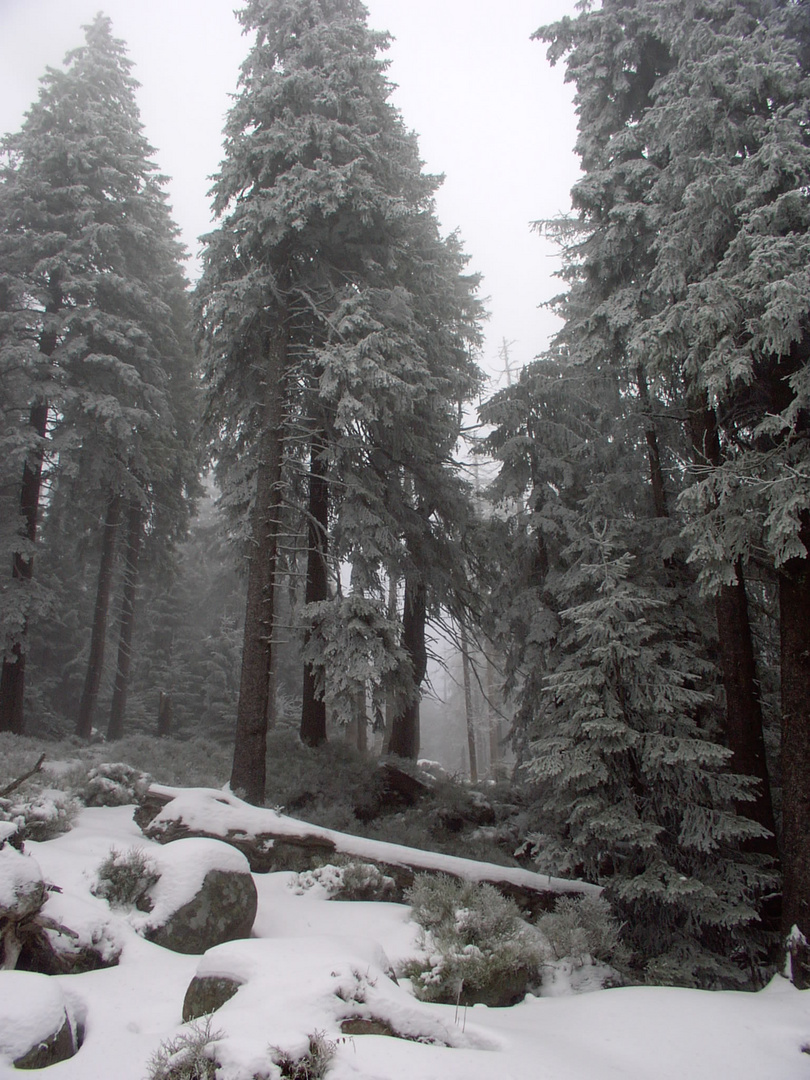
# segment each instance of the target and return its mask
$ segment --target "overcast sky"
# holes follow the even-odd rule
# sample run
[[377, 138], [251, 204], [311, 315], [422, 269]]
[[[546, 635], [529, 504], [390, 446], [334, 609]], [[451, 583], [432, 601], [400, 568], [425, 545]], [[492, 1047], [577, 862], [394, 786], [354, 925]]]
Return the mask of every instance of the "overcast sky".
[[[389, 78], [398, 85], [394, 98], [408, 126], [417, 132], [427, 170], [446, 174], [436, 203], [444, 231], [459, 229], [473, 268], [485, 275], [482, 290], [491, 313], [482, 363], [498, 378], [501, 341], [511, 341], [512, 366], [523, 365], [544, 348], [557, 320], [537, 307], [558, 291], [554, 250], [529, 229], [529, 222], [567, 211], [578, 164], [572, 150], [576, 132], [570, 87], [563, 83], [563, 69], [548, 66], [543, 43], [528, 40], [535, 29], [575, 10], [575, 0], [366, 0], [371, 26], [392, 33]], [[60, 67], [67, 51], [84, 41], [81, 29], [100, 10], [111, 17], [115, 34], [126, 42], [140, 84], [141, 117], [161, 170], [171, 178], [169, 193], [174, 215], [192, 257], [200, 251], [197, 238], [209, 228], [208, 179], [220, 163], [222, 123], [248, 46], [232, 13], [239, 0], [0, 0], [0, 132], [17, 130], [38, 92], [38, 82], [47, 65]], [[197, 271], [193, 259], [188, 270], [192, 279]]]

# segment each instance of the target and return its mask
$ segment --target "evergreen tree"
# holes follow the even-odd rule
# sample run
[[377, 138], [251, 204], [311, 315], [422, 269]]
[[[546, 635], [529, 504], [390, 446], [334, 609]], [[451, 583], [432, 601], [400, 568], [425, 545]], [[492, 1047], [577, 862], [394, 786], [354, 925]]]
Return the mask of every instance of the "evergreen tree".
[[735, 813], [734, 806], [751, 798], [751, 782], [726, 770], [730, 753], [709, 738], [702, 715], [710, 702], [689, 641], [688, 627], [678, 626], [671, 606], [632, 578], [632, 556], [615, 553], [607, 527], [585, 542], [561, 584], [561, 594], [584, 599], [560, 611], [559, 661], [547, 680], [545, 704], [532, 723], [528, 774], [539, 783], [538, 815], [543, 833], [535, 838], [541, 868], [572, 873], [603, 884], [626, 928], [625, 934], [647, 979], [673, 984], [715, 986], [747, 980], [754, 952], [750, 932], [761, 890], [771, 884], [754, 857], [740, 855], [741, 844], [761, 831], [759, 826]]
[[[578, 190], [591, 203], [584, 214], [605, 231], [628, 239], [622, 223], [631, 219], [648, 226], [651, 238], [644, 273], [611, 287], [602, 309], [623, 321], [626, 353], [654, 378], [668, 377], [690, 415], [696, 463], [680, 506], [692, 515], [688, 533], [705, 588], [716, 594], [727, 691], [729, 741], [735, 752], [734, 766], [758, 774], [763, 784], [752, 817], [771, 828], [754, 672], [747, 632], [743, 573], [757, 563], [776, 576], [780, 594], [784, 898], [783, 931], [805, 933], [809, 891], [806, 815], [810, 754], [806, 652], [797, 644], [808, 637], [809, 496], [802, 478], [806, 454], [808, 176], [806, 6], [781, 1], [735, 4], [722, 0], [696, 0], [678, 9], [660, 0], [613, 1], [545, 31], [554, 56], [568, 55], [569, 73], [580, 87], [581, 145], [590, 174]], [[623, 171], [642, 179], [634, 198], [626, 197], [615, 181]], [[801, 985], [806, 979], [806, 958], [793, 971]], [[724, 626], [736, 630], [736, 642], [725, 640]], [[634, 289], [639, 303], [625, 302]]]
[[[388, 100], [390, 91], [378, 53], [388, 38], [367, 28], [365, 8], [356, 0], [251, 0], [238, 16], [256, 42], [242, 68], [241, 88], [226, 125], [226, 156], [214, 187], [214, 208], [223, 225], [207, 238], [205, 269], [198, 292], [200, 337], [208, 371], [208, 416], [218, 470], [226, 495], [237, 500], [251, 490], [248, 593], [232, 785], [257, 803], [263, 800], [266, 719], [280, 560], [294, 483], [305, 459], [301, 444], [325, 445], [331, 470], [327, 478], [341, 538], [332, 555], [359, 565], [362, 550], [371, 580], [398, 551], [413, 509], [400, 495], [392, 508], [384, 503], [400, 481], [399, 466], [433, 475], [448, 464], [447, 444], [454, 442], [456, 390], [461, 379], [471, 388], [477, 375], [466, 344], [474, 334], [474, 280], [461, 281], [457, 244], [440, 241], [431, 203], [437, 180], [422, 173], [415, 141]], [[420, 455], [404, 463], [399, 451], [414, 447]], [[364, 528], [349, 508], [367, 513]], [[313, 484], [323, 482], [319, 470], [309, 470]], [[421, 446], [414, 432], [424, 424]]]
[[[69, 484], [80, 473], [84, 486], [77, 497], [97, 505], [99, 527], [120, 499], [140, 507], [142, 526], [165, 537], [181, 527], [196, 477], [190, 435], [193, 405], [184, 282], [179, 260], [182, 252], [139, 119], [130, 63], [107, 18], [100, 16], [85, 30], [86, 44], [68, 55], [65, 71], [49, 70], [20, 132], [4, 141], [7, 165], [0, 190], [0, 215], [6, 306], [0, 345], [4, 362], [25, 376], [17, 380], [35, 423], [16, 440], [25, 455], [22, 501], [26, 546], [19, 548], [30, 572], [34, 523], [40, 513], [40, 476], [46, 448], [53, 463], [52, 486]], [[4, 665], [3, 716], [12, 702], [19, 717], [25, 647], [20, 620]], [[88, 735], [98, 676], [88, 672], [88, 689], [78, 733]], [[99, 665], [108, 589], [99, 592], [97, 633], [91, 667]]]

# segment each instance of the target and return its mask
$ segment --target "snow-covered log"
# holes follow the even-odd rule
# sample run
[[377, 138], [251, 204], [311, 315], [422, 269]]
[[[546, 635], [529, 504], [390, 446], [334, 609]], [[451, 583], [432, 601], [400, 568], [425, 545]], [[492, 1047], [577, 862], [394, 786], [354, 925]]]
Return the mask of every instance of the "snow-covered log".
[[589, 883], [552, 877], [522, 869], [451, 856], [354, 836], [300, 821], [270, 809], [254, 807], [222, 789], [178, 789], [153, 784], [143, 804], [135, 811], [135, 820], [148, 838], [164, 843], [187, 837], [209, 837], [227, 841], [246, 855], [254, 872], [301, 871], [322, 864], [337, 854], [375, 864], [396, 881], [400, 894], [411, 885], [416, 873], [440, 873], [493, 885], [503, 894], [510, 897], [528, 914], [551, 909], [560, 895], [599, 895], [600, 888]]

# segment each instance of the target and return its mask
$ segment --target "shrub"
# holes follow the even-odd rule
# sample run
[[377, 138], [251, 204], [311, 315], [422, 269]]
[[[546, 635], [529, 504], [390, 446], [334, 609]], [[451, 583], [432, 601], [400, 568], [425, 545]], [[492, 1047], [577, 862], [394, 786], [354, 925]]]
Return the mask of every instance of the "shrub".
[[422, 1000], [451, 1003], [461, 1000], [505, 1004], [523, 995], [528, 984], [539, 980], [540, 966], [548, 956], [547, 947], [540, 934], [522, 919], [514, 902], [504, 897], [491, 885], [456, 880], [443, 875], [420, 875], [406, 895], [415, 920], [422, 928], [423, 957], [408, 961], [402, 972], [411, 979], [415, 994]]
[[141, 802], [147, 791], [151, 782], [149, 775], [121, 762], [115, 763], [102, 763], [91, 768], [77, 794], [87, 806], [106, 807], [128, 805]]
[[336, 857], [334, 861], [312, 870], [299, 873], [291, 883], [291, 887], [300, 894], [317, 885], [325, 889], [330, 899], [352, 901], [383, 901], [396, 899], [398, 892], [395, 880], [386, 874], [375, 864], [351, 859]]
[[191, 1022], [181, 1034], [162, 1043], [149, 1062], [147, 1080], [216, 1080], [216, 1063], [211, 1050], [212, 1043], [223, 1037], [221, 1032], [211, 1032], [211, 1017], [207, 1016], [203, 1019]]
[[628, 957], [627, 951], [620, 941], [621, 927], [607, 901], [601, 897], [584, 895], [579, 897], [563, 896], [556, 902], [554, 911], [542, 915], [537, 921], [538, 928], [545, 936], [554, 954], [557, 959], [569, 958], [583, 960], [588, 957], [608, 963], [625, 963]]
[[0, 799], [0, 821], [6, 821], [16, 825], [16, 838], [21, 840], [44, 841], [50, 840], [69, 830], [80, 808], [79, 804], [65, 792], [44, 787], [25, 798], [16, 793], [14, 799]]
[[541, 995], [546, 996], [586, 992], [624, 984], [631, 959], [630, 953], [621, 940], [621, 926], [604, 897], [585, 896], [563, 896], [557, 900], [554, 911], [543, 915], [537, 921], [538, 928], [547, 940], [553, 959], [543, 965]]
[[284, 1080], [322, 1080], [337, 1048], [337, 1044], [326, 1038], [325, 1033], [316, 1031], [309, 1038], [309, 1051], [297, 1059], [276, 1047], [271, 1047], [271, 1055], [273, 1062], [279, 1069]]
[[141, 848], [132, 848], [123, 854], [113, 847], [97, 870], [97, 882], [91, 890], [95, 896], [107, 900], [110, 905], [116, 907], [134, 906], [146, 911], [151, 910], [151, 904], [147, 895], [150, 889], [156, 884], [160, 877], [156, 864]]

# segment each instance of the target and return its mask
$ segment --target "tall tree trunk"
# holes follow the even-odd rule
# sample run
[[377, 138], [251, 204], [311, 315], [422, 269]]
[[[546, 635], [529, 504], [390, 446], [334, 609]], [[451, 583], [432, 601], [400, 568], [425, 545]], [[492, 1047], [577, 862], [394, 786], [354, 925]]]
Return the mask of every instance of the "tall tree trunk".
[[495, 701], [495, 669], [489, 650], [485, 653], [486, 665], [486, 706], [488, 727], [490, 762], [490, 770], [489, 775], [492, 780], [498, 779], [499, 768], [502, 755], [501, 742], [500, 720]]
[[257, 805], [263, 805], [265, 796], [268, 699], [271, 669], [277, 561], [281, 526], [283, 430], [283, 382], [286, 363], [286, 337], [281, 329], [268, 343], [264, 363], [266, 375], [262, 433], [258, 448], [256, 493], [251, 522], [251, 554], [249, 562], [244, 636], [233, 761], [230, 784], [234, 793]]
[[418, 758], [420, 740], [419, 715], [420, 688], [427, 669], [426, 627], [427, 611], [427, 592], [425, 584], [413, 575], [407, 575], [405, 586], [402, 645], [410, 661], [412, 677], [411, 694], [407, 703], [397, 711], [393, 719], [389, 749], [390, 753], [413, 760]]
[[645, 421], [645, 438], [647, 445], [654, 514], [655, 518], [665, 518], [669, 516], [656, 427], [653, 418], [648, 386], [645, 373], [643, 367], [639, 366], [637, 370], [637, 383]]
[[[742, 563], [738, 560], [735, 566], [736, 585], [722, 585], [715, 601], [715, 610], [723, 679], [726, 697], [726, 734], [729, 747], [733, 753], [731, 767], [734, 771], [759, 780], [755, 800], [741, 803], [736, 807], [739, 814], [760, 824], [770, 831], [771, 835], [751, 842], [750, 848], [770, 856], [778, 861], [779, 853], [763, 733], [763, 718]], [[718, 468], [723, 463], [715, 412], [699, 405], [691, 414], [690, 426], [695, 460], [700, 465]]]
[[[312, 436], [310, 451], [308, 545], [305, 596], [306, 604], [326, 601], [328, 597], [327, 555], [328, 525], [328, 491], [326, 446], [321, 432]], [[316, 674], [312, 664], [305, 662], [303, 669], [302, 703], [300, 737], [305, 744], [314, 747], [326, 742], [326, 706], [324, 695], [318, 693]]]
[[[384, 729], [382, 734], [381, 753], [385, 755], [391, 752], [390, 746], [395, 712], [395, 704], [394, 697], [390, 692], [385, 699]], [[387, 617], [393, 623], [397, 619], [398, 609], [398, 581], [393, 569], [389, 569], [387, 607]]]
[[[20, 499], [20, 510], [25, 526], [25, 538], [32, 547], [36, 540], [49, 407], [47, 402], [40, 402], [31, 407], [29, 422], [35, 438], [35, 443], [24, 464]], [[29, 618], [26, 612], [19, 640], [13, 645], [10, 656], [4, 656], [0, 679], [0, 730], [20, 734], [24, 732], [25, 643]], [[12, 577], [17, 582], [29, 585], [33, 575], [33, 553], [26, 554], [16, 551], [12, 569]], [[22, 601], [27, 604], [27, 596]]]
[[478, 782], [478, 766], [476, 742], [476, 729], [472, 695], [469, 649], [469, 640], [465, 624], [460, 622], [460, 638], [462, 662], [462, 669], [466, 724], [470, 779], [473, 784]]
[[107, 621], [112, 583], [116, 542], [120, 519], [120, 497], [114, 494], [109, 501], [102, 534], [102, 544], [89, 654], [85, 680], [77, 718], [76, 735], [84, 740], [91, 737], [93, 718], [103, 669]]
[[[49, 411], [49, 402], [43, 400], [30, 405], [29, 424], [34, 436], [34, 444], [27, 456], [23, 469], [20, 499], [20, 512], [25, 524], [25, 536], [32, 549], [36, 539]], [[19, 640], [13, 645], [10, 656], [4, 656], [0, 684], [0, 730], [23, 735], [25, 726], [24, 707], [26, 645], [28, 626], [27, 597], [22, 601], [27, 605]], [[33, 550], [29, 554], [15, 553], [12, 569], [12, 579], [29, 587], [33, 576]], [[63, 305], [62, 291], [58, 273], [52, 273], [49, 280], [49, 299], [45, 308], [47, 315], [55, 315]], [[56, 330], [47, 324], [39, 338], [39, 353], [46, 357], [51, 357], [59, 340]]]
[[131, 646], [135, 619], [135, 607], [143, 533], [143, 509], [139, 502], [133, 499], [130, 503], [127, 518], [127, 544], [126, 548], [117, 662], [107, 735], [108, 741], [122, 738], [132, 658]]
[[[795, 926], [802, 938], [794, 935], [789, 945], [793, 982], [801, 989], [810, 988], [810, 554], [805, 558], [792, 558], [778, 570], [780, 620], [782, 744], [781, 751], [782, 770], [783, 882], [782, 930], [785, 941]], [[810, 512], [804, 511], [801, 516], [801, 541], [810, 553]]]

